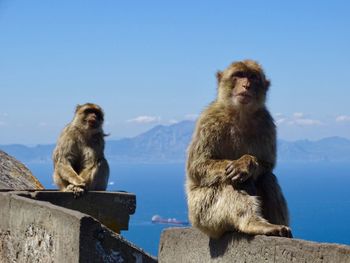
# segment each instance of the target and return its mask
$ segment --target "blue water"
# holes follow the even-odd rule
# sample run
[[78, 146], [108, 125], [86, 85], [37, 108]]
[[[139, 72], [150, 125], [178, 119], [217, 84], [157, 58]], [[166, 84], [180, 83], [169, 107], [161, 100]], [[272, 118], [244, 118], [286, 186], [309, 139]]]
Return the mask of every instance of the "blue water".
[[[291, 225], [294, 237], [314, 241], [350, 244], [350, 164], [321, 163], [289, 164], [282, 163], [276, 168], [275, 172], [278, 177], [289, 206], [291, 217]], [[154, 256], [158, 254], [158, 245], [161, 231], [170, 225], [151, 224], [151, 217], [156, 214], [166, 218], [176, 218], [183, 221], [187, 221], [187, 210], [184, 192], [184, 164], [170, 164], [152, 165], [148, 164], [132, 165], [121, 165], [112, 163], [110, 181], [115, 183], [109, 186], [109, 190], [122, 190], [135, 193], [137, 197], [137, 207], [136, 212], [131, 218], [128, 231], [122, 232], [123, 236]], [[51, 177], [52, 171], [52, 165], [42, 164], [27, 164], [32, 171], [47, 188], [54, 188]]]

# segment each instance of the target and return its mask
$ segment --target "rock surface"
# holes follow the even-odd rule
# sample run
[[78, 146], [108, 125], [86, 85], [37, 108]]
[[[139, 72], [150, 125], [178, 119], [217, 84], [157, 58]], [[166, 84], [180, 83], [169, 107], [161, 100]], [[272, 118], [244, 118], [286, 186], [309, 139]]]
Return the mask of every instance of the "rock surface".
[[45, 189], [42, 185], [32, 174], [27, 167], [26, 167], [20, 162], [14, 158], [4, 152], [0, 150], [0, 189], [13, 189], [17, 190], [36, 189]]

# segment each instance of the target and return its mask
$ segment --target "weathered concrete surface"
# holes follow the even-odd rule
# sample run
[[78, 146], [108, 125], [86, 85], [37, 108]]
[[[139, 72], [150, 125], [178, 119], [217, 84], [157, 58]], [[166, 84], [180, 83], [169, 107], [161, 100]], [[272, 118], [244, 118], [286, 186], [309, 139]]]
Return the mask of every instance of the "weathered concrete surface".
[[133, 194], [125, 192], [90, 191], [85, 193], [80, 197], [76, 199], [73, 197], [73, 193], [69, 192], [64, 192], [53, 190], [47, 190], [45, 191], [38, 191], [16, 192], [16, 194], [38, 200], [47, 201], [53, 204], [70, 209], [76, 210], [89, 215], [93, 217], [114, 231], [118, 233], [122, 230], [128, 230], [128, 226], [130, 215], [135, 213], [136, 205], [136, 196]]
[[211, 240], [204, 234], [193, 228], [171, 228], [163, 231], [160, 242], [158, 258], [159, 262], [164, 262], [168, 263], [175, 262], [236, 262], [255, 263], [259, 262], [272, 263], [280, 263], [301, 262], [306, 263], [310, 262], [315, 263], [350, 263], [350, 246], [322, 243], [311, 242], [302, 240], [262, 236], [255, 236], [255, 237], [237, 233], [228, 233], [218, 240]]
[[119, 235], [104, 226], [92, 217], [82, 213], [54, 205], [48, 202], [40, 201], [17, 195], [13, 192], [0, 192], [0, 262], [71, 262], [157, 262], [154, 258], [125, 240]]
[[42, 185], [32, 174], [27, 167], [26, 167], [21, 163], [14, 158], [4, 152], [0, 150], [0, 189], [14, 189], [18, 190], [33, 189], [45, 189]]

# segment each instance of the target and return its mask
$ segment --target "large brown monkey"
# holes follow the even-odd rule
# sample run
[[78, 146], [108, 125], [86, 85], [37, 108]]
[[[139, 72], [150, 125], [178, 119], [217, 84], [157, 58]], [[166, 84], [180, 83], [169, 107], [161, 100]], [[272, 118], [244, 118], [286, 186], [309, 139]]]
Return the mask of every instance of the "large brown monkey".
[[53, 154], [54, 170], [54, 181], [61, 191], [73, 191], [75, 196], [78, 196], [86, 190], [106, 190], [109, 174], [109, 167], [104, 155], [104, 133], [102, 127], [104, 119], [104, 115], [103, 111], [98, 105], [91, 103], [76, 106], [74, 120], [65, 127], [60, 136]]
[[292, 236], [289, 225], [288, 211], [286, 203], [276, 178], [272, 172], [276, 161], [276, 132], [273, 120], [265, 105], [266, 94], [270, 84], [259, 64], [251, 59], [231, 64], [226, 70], [217, 73], [218, 85], [218, 93], [217, 98], [199, 117], [188, 152], [188, 156], [186, 169], [187, 175], [186, 187], [188, 200], [189, 218], [192, 224], [213, 238], [217, 238], [227, 231], [237, 230], [244, 233], [256, 235], [261, 234], [288, 237]]

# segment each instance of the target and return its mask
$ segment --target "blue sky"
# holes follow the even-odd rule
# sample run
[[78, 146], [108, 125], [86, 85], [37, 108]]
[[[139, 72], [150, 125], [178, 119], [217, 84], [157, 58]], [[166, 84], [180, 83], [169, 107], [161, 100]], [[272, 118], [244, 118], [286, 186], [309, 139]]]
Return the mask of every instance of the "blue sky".
[[280, 138], [291, 140], [308, 138], [313, 140], [329, 136], [341, 136], [350, 138], [350, 83], [350, 1], [134, 1], [88, 1], [0, 0], [0, 144], [19, 143], [27, 144], [54, 143], [60, 131], [72, 118], [75, 106], [80, 103], [93, 102], [100, 104], [106, 112], [105, 132], [111, 133], [110, 139], [134, 136], [158, 124], [168, 125], [186, 119], [194, 119], [208, 103], [214, 99], [216, 92], [215, 71], [224, 68], [233, 61], [249, 58], [259, 60], [272, 82], [267, 105], [275, 118]]

